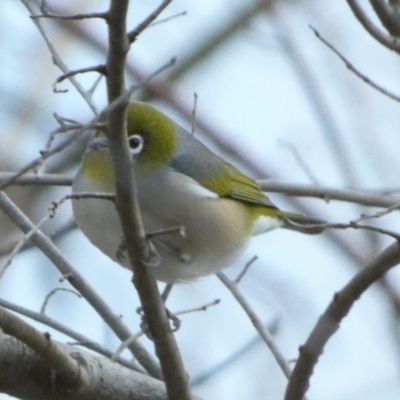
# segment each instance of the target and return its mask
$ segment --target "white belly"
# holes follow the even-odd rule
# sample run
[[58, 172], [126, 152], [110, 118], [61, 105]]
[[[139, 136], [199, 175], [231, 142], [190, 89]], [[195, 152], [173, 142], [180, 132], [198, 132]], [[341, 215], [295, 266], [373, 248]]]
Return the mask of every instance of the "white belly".
[[[242, 252], [251, 234], [251, 229], [246, 223], [246, 212], [244, 207], [236, 201], [218, 198], [214, 193], [202, 188], [191, 179], [170, 171], [162, 177], [138, 184], [139, 203], [144, 226], [147, 233], [180, 226], [184, 228], [185, 237], [178, 233], [157, 236], [152, 240], [161, 258], [161, 264], [153, 269], [157, 279], [169, 283], [191, 280], [216, 272], [230, 265], [235, 258]], [[117, 253], [123, 243], [122, 232], [114, 203], [104, 199], [73, 199], [73, 208], [76, 220], [80, 228], [93, 244], [115, 261], [129, 268], [127, 256], [122, 261], [117, 258]], [[88, 181], [78, 174], [73, 183], [73, 192], [106, 192], [106, 189], [94, 181]]]

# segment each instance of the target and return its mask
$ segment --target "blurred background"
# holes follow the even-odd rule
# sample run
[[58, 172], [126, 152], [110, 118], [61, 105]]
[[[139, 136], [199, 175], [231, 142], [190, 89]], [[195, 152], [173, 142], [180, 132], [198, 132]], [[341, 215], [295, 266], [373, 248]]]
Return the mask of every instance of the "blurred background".
[[[354, 75], [314, 34], [310, 24], [365, 75], [394, 92], [400, 93], [400, 64], [398, 56], [378, 44], [360, 25], [345, 2], [220, 0], [216, 1], [174, 0], [158, 19], [173, 17], [147, 28], [130, 48], [127, 81], [130, 85], [141, 81], [175, 56], [178, 62], [133, 96], [154, 104], [190, 131], [195, 92], [198, 96], [196, 112], [196, 136], [254, 178], [267, 178], [339, 188], [354, 188], [385, 193], [398, 191], [400, 105], [376, 91]], [[265, 324], [273, 330], [277, 345], [288, 360], [293, 360], [335, 292], [341, 289], [356, 272], [394, 239], [358, 230], [331, 231], [315, 237], [279, 230], [255, 238], [243, 256], [226, 273], [234, 278], [254, 255], [258, 256], [239, 287]], [[286, 379], [239, 305], [215, 276], [192, 283], [174, 287], [167, 307], [174, 312], [200, 306], [219, 298], [222, 302], [206, 311], [183, 315], [181, 328], [176, 335], [196, 394], [205, 399], [283, 399]], [[57, 124], [53, 113], [86, 124], [93, 116], [92, 110], [67, 80], [57, 85], [58, 93], [53, 92], [53, 84], [61, 72], [53, 63], [48, 48], [21, 1], [3, 0], [0, 5], [0, 46], [3, 56], [0, 65], [0, 171], [17, 171], [38, 156]], [[328, 344], [312, 376], [308, 398], [322, 400], [394, 400], [400, 397], [399, 289], [400, 275], [395, 269], [363, 295]], [[134, 331], [139, 329], [138, 300], [130, 281], [131, 275], [104, 256], [75, 228], [57, 240], [57, 246]], [[17, 254], [0, 281], [0, 297], [38, 312], [47, 293], [58, 287], [69, 287], [48, 260], [35, 248]], [[103, 20], [67, 21], [40, 19], [44, 31], [69, 70], [105, 63], [107, 31]], [[46, 314], [115, 351], [120, 343], [90, 306], [69, 292], [59, 292], [50, 299]], [[280, 208], [304, 211], [332, 222], [346, 222], [378, 210], [341, 202], [309, 198], [296, 199], [272, 193], [271, 198]], [[51, 202], [70, 192], [68, 187], [14, 186], [6, 191], [36, 223], [46, 214]], [[40, 171], [73, 175], [88, 138], [84, 137], [40, 167]], [[64, 15], [107, 10], [109, 1], [95, 0], [61, 2], [56, 0], [47, 2], [50, 10]], [[21, 234], [0, 211], [0, 265]], [[128, 25], [131, 30], [159, 5], [159, 1], [131, 1]], [[71, 206], [67, 201], [43, 230], [52, 233], [72, 220]], [[104, 80], [94, 91], [93, 101], [100, 111], [107, 103]], [[378, 220], [379, 225], [396, 231], [400, 219], [394, 212]], [[89, 90], [97, 79], [96, 73], [76, 76], [83, 88]], [[41, 330], [52, 331], [52, 337], [65, 342], [70, 339], [42, 325], [31, 322]]]

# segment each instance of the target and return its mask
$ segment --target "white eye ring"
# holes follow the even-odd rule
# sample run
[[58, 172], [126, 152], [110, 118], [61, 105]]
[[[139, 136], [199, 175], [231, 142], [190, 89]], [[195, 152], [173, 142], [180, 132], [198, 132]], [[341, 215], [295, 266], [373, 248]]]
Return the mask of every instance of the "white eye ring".
[[140, 153], [142, 151], [144, 143], [143, 137], [140, 135], [136, 134], [129, 137], [128, 140], [132, 155], [136, 155]]

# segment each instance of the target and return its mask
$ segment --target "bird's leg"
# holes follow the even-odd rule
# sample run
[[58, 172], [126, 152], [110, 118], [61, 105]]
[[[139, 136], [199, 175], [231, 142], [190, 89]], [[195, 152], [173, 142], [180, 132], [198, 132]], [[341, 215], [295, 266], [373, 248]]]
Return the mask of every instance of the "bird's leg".
[[154, 239], [155, 243], [159, 244], [165, 248], [169, 251], [174, 253], [179, 260], [185, 264], [190, 264], [194, 261], [192, 255], [188, 252], [184, 251], [180, 248], [171, 244], [166, 238], [164, 241], [163, 237], [173, 235], [178, 233], [182, 237], [186, 237], [185, 228], [182, 226], [175, 227], [163, 229], [153, 232], [147, 234], [147, 239]]

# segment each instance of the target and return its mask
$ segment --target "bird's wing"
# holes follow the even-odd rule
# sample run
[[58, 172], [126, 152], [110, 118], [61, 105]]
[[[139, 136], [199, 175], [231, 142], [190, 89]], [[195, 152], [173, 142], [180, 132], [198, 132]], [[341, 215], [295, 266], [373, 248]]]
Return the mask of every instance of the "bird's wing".
[[204, 187], [222, 197], [231, 198], [240, 201], [272, 208], [276, 208], [270, 200], [264, 194], [257, 183], [240, 172], [237, 168], [230, 164], [214, 153], [192, 136], [184, 132], [180, 131], [180, 146], [171, 162], [171, 167], [178, 172], [186, 175], [197, 181]]

